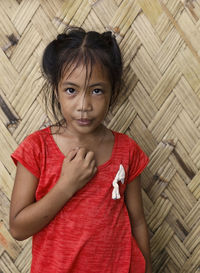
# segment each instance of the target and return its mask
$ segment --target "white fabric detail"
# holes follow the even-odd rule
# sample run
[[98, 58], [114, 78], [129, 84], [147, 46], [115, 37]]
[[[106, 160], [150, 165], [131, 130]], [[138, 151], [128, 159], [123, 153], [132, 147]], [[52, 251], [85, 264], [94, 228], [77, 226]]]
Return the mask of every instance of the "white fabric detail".
[[123, 165], [120, 164], [119, 170], [118, 171], [116, 175], [114, 180], [113, 180], [112, 184], [114, 188], [112, 192], [112, 199], [120, 199], [119, 187], [118, 183], [120, 180], [123, 185], [124, 183], [125, 175], [125, 171]]

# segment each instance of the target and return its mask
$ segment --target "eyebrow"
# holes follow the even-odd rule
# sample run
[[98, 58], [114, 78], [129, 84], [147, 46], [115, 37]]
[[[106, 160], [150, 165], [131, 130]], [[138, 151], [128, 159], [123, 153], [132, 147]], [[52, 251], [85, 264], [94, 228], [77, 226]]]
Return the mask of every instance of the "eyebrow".
[[[103, 86], [107, 85], [103, 82], [99, 82], [89, 85], [89, 87], [99, 86]], [[78, 87], [80, 86], [72, 82], [67, 81], [63, 83], [63, 86], [70, 85], [77, 87]]]

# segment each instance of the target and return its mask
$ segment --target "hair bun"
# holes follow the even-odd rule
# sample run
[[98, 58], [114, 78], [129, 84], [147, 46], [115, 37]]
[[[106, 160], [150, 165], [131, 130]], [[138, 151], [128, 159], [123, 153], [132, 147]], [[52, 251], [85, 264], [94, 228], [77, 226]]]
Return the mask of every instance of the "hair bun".
[[66, 39], [67, 37], [68, 36], [64, 33], [60, 34], [58, 34], [57, 39], [57, 40], [62, 41]]
[[101, 34], [104, 41], [107, 45], [108, 47], [112, 48], [115, 42], [115, 37], [111, 31], [107, 31]]
[[102, 32], [102, 36], [105, 38], [115, 38], [115, 36], [111, 31], [107, 31], [103, 33]]

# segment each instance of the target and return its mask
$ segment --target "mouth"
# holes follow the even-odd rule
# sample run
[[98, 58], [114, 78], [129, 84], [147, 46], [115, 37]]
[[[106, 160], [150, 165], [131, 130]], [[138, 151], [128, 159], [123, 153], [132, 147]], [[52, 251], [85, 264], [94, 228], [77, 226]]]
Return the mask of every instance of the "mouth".
[[90, 119], [86, 119], [82, 118], [84, 119], [76, 119], [77, 123], [81, 126], [89, 126], [92, 122], [92, 120]]

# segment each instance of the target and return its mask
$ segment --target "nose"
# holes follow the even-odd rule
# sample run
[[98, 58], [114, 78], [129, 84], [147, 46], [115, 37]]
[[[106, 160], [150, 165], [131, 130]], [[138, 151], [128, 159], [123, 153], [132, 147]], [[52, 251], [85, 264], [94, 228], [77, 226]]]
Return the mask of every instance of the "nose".
[[88, 94], [84, 93], [83, 95], [82, 93], [78, 99], [78, 105], [77, 110], [80, 112], [88, 112], [92, 110], [92, 103], [91, 98]]

